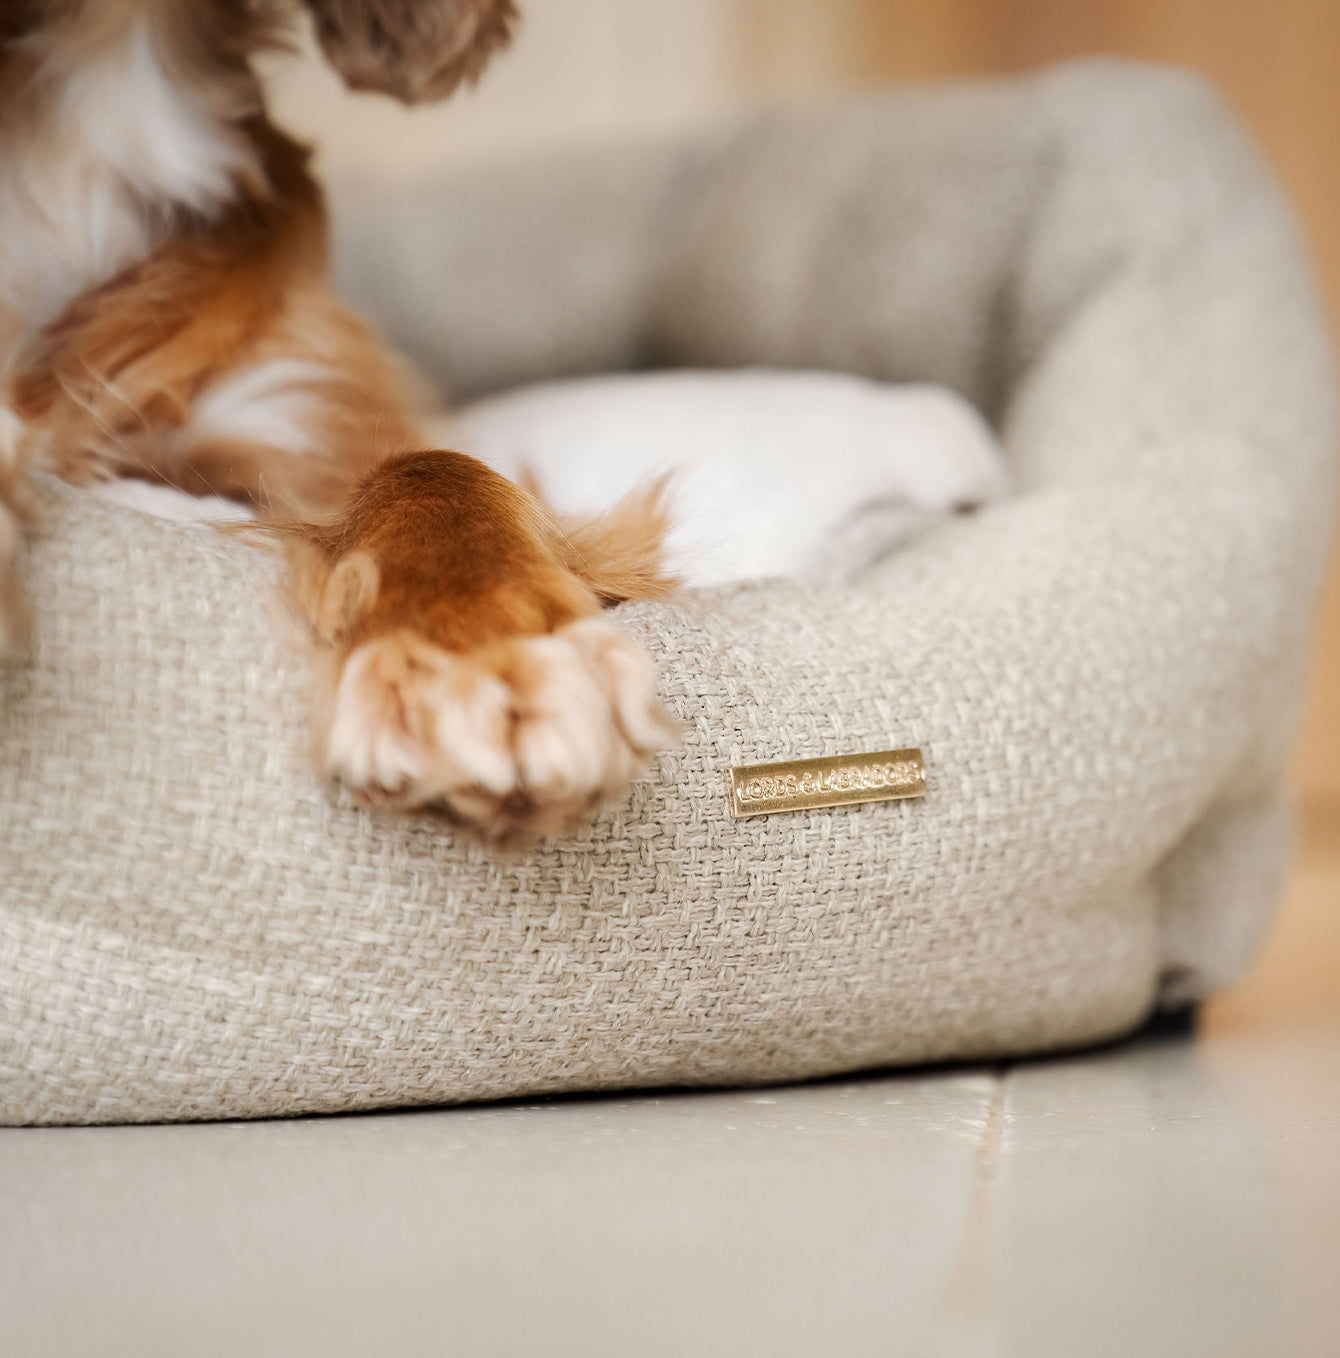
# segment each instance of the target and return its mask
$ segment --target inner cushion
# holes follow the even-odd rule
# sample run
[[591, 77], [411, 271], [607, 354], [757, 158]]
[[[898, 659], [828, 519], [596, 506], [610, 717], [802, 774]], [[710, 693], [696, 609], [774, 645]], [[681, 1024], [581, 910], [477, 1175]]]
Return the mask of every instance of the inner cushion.
[[862, 549], [882, 555], [950, 514], [999, 500], [1007, 486], [1003, 454], [983, 419], [966, 401], [942, 387], [883, 384], [845, 374], [768, 370], [681, 371], [567, 380], [521, 389], [470, 405], [449, 423], [443, 442], [471, 452], [512, 478], [529, 477], [556, 511], [580, 521], [595, 517], [662, 479], [672, 524], [666, 541], [669, 566], [689, 586], [815, 574], [860, 565]]
[[[492, 397], [427, 423], [426, 442], [471, 453], [511, 479], [532, 482], [554, 511], [577, 522], [590, 520], [660, 483], [671, 519], [665, 555], [670, 569], [690, 587], [854, 569], [869, 552], [883, 554], [950, 513], [979, 508], [1006, 493], [1003, 453], [982, 418], [965, 400], [940, 387], [886, 384], [830, 372], [793, 373], [762, 369], [625, 374], [541, 384]], [[130, 479], [100, 483], [91, 489], [100, 499], [178, 521], [246, 521], [254, 516], [244, 504], [213, 497], [193, 497], [166, 486]]]

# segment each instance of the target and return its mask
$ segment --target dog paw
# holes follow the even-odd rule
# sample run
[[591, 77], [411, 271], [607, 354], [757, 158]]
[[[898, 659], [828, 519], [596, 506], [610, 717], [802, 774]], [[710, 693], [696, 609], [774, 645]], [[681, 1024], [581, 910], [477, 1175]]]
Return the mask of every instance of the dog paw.
[[407, 629], [367, 641], [349, 654], [338, 677], [326, 745], [327, 768], [369, 804], [404, 809], [439, 808], [492, 840], [542, 836], [569, 828], [604, 803], [622, 795], [632, 780], [646, 770], [652, 753], [675, 740], [676, 726], [656, 698], [654, 669], [640, 650], [608, 622], [588, 617], [551, 634], [508, 639], [465, 653], [447, 652]]

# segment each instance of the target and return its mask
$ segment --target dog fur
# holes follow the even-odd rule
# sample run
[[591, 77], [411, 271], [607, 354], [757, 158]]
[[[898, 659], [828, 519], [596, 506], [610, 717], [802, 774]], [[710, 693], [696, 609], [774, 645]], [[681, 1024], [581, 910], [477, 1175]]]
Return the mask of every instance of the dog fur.
[[463, 83], [474, 83], [491, 56], [509, 42], [518, 16], [511, 0], [342, 0], [304, 0], [315, 17], [317, 34], [325, 55], [351, 88], [385, 92], [408, 104], [442, 99]]
[[[425, 451], [416, 423], [424, 396], [413, 374], [327, 289], [325, 211], [304, 150], [268, 122], [250, 58], [284, 38], [295, 12], [284, 0], [9, 0], [0, 15], [0, 349], [8, 408], [0, 413], [0, 645], [19, 641], [27, 613], [16, 582], [25, 467], [45, 468], [75, 482], [130, 475], [251, 501], [280, 532], [291, 556], [294, 597], [308, 620], [326, 695], [318, 707], [325, 766], [368, 802], [401, 808], [438, 807], [491, 838], [558, 831], [622, 790], [672, 732], [646, 659], [598, 614], [603, 604], [666, 593], [672, 584], [658, 567], [664, 514], [654, 493], [595, 525], [560, 526], [534, 496], [461, 453]], [[308, 0], [324, 51], [352, 86], [381, 89], [407, 102], [440, 97], [475, 76], [511, 33], [511, 0]]]

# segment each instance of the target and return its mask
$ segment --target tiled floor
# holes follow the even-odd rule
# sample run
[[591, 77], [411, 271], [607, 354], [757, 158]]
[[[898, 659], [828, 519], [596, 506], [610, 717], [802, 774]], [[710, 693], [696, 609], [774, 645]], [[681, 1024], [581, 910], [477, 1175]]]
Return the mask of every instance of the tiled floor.
[[1027, 1355], [1031, 1357], [1340, 1355], [1340, 817], [1313, 825], [1282, 923], [1251, 981], [1209, 1008], [1198, 1039], [1163, 1038], [1064, 1060], [754, 1092], [618, 1099], [271, 1124], [0, 1133], [0, 1352], [6, 1356], [415, 1355]]

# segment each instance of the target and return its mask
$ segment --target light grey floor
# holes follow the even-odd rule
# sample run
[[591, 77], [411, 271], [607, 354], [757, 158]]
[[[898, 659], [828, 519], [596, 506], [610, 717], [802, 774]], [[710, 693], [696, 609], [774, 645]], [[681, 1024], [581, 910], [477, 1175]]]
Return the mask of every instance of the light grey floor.
[[1199, 1038], [1148, 1041], [1081, 1057], [1014, 1066], [875, 1078], [755, 1092], [627, 1098], [282, 1123], [0, 1132], [0, 1355], [81, 1356], [530, 1355], [1144, 1355], [1339, 1355], [1340, 1340], [1340, 848], [1316, 838], [1296, 878], [1282, 929], [1250, 984], [1209, 1009]]

